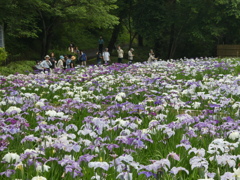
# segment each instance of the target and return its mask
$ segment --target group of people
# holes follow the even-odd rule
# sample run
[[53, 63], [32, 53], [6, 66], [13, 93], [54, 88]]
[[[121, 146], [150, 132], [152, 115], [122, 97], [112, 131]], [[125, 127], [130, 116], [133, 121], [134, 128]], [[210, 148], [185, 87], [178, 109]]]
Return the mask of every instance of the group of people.
[[[97, 53], [97, 64], [101, 64], [103, 59], [105, 64], [108, 64], [110, 60], [110, 53], [108, 52], [108, 48], [105, 48], [104, 52], [103, 49], [104, 41], [103, 39], [101, 35], [98, 41], [99, 45], [99, 51]], [[118, 63], [122, 63], [122, 61], [124, 57], [124, 53], [123, 49], [119, 46], [117, 48], [118, 59]], [[128, 56], [128, 63], [131, 64], [133, 63], [134, 53], [133, 55], [134, 49], [132, 48], [130, 48], [127, 54]], [[156, 58], [153, 50], [151, 49], [149, 53], [149, 57], [147, 61], [150, 63], [151, 62], [157, 60], [157, 58]]]
[[73, 42], [69, 44], [68, 50], [72, 53], [78, 54], [77, 55], [77, 57], [74, 56], [75, 59], [73, 61], [76, 59], [76, 64], [81, 64], [82, 66], [86, 66], [87, 58], [86, 52], [85, 54], [82, 50], [77, 49], [79, 48], [75, 46]]
[[[63, 69], [68, 69], [73, 68], [78, 64], [85, 66], [87, 65], [87, 55], [82, 50], [78, 50], [78, 46], [77, 48], [73, 43], [70, 43], [69, 48], [68, 48], [71, 53], [74, 53], [78, 56], [68, 55], [61, 55], [58, 60], [55, 57], [53, 51], [50, 55], [46, 55], [43, 61], [38, 62], [37, 66], [35, 67], [39, 70], [51, 72], [52, 70], [56, 68]], [[110, 58], [110, 54], [108, 50], [108, 48], [105, 48], [103, 52], [104, 42], [102, 36], [99, 37], [98, 44], [99, 44], [98, 51], [96, 54], [97, 56], [97, 63], [98, 65], [103, 64], [109, 64], [111, 60]], [[117, 48], [118, 59], [117, 63], [122, 63], [123, 61], [124, 56], [124, 52], [120, 45]], [[132, 48], [131, 47], [127, 53], [128, 59], [128, 63], [131, 64], [133, 63], [134, 53], [133, 55], [134, 49]], [[157, 59], [155, 56], [154, 51], [151, 49], [149, 53], [149, 57], [147, 61], [151, 62]]]
[[46, 55], [42, 61], [39, 61], [35, 67], [38, 70], [46, 72], [50, 72], [54, 69], [57, 68], [66, 70], [64, 69], [67, 69], [74, 68], [76, 64], [81, 64], [82, 66], [86, 66], [87, 56], [83, 51], [79, 51], [79, 55], [76, 59], [76, 56], [70, 55], [60, 55], [59, 59], [57, 60], [53, 52], [49, 55]]
[[[97, 54], [97, 63], [98, 65], [102, 64], [102, 60], [105, 64], [109, 64], [110, 60], [111, 62], [110, 58], [110, 54], [108, 50], [108, 48], [104, 48], [106, 49], [102, 52], [100, 49], [96, 54]], [[124, 57], [124, 52], [123, 50], [119, 45], [117, 49], [118, 57], [118, 63], [122, 63], [122, 61]], [[129, 62], [127, 63], [132, 64], [134, 55], [133, 53], [134, 49], [132, 47], [128, 52], [128, 58]]]
[[[102, 64], [102, 60], [105, 64], [109, 64], [110, 60], [110, 54], [108, 50], [108, 48], [105, 48], [104, 52], [103, 49], [103, 45], [104, 41], [103, 41], [102, 37], [100, 37], [99, 42], [99, 49], [97, 53], [96, 52], [97, 56], [97, 65]], [[124, 57], [124, 52], [122, 48], [120, 47], [122, 46], [118, 46], [117, 49], [118, 59], [118, 63], [122, 63], [122, 61]], [[129, 64], [132, 64], [134, 55], [133, 54], [134, 49], [133, 48], [129, 48], [131, 49], [128, 52], [128, 56]]]
[[[102, 54], [100, 50], [97, 53], [97, 64], [101, 64], [101, 60], [103, 59], [106, 65], [107, 64], [108, 64], [110, 60], [110, 53], [108, 52], [108, 48], [105, 48], [105, 50]], [[122, 63], [122, 61], [124, 57], [124, 52], [123, 50], [119, 45], [117, 49], [118, 59], [118, 63]], [[131, 48], [130, 49], [127, 54], [128, 54], [128, 64], [132, 64], [133, 63], [134, 53], [133, 55], [134, 50], [135, 49]], [[153, 50], [151, 48], [150, 50], [148, 60], [147, 60], [149, 63], [156, 60], [158, 59], [156, 58]]]
[[[96, 53], [97, 55], [97, 65], [102, 64], [102, 60], [105, 64], [109, 64], [110, 60], [110, 54], [108, 50], [108, 48], [105, 48], [104, 52], [103, 49], [104, 45], [104, 41], [101, 35], [98, 41], [99, 49], [98, 47], [98, 52]], [[122, 61], [124, 57], [124, 52], [120, 46], [119, 45], [117, 49], [118, 57], [118, 63], [122, 63]], [[128, 52], [128, 56], [129, 64], [132, 64], [134, 55], [133, 54], [134, 49], [133, 48], [129, 48], [131, 49]]]

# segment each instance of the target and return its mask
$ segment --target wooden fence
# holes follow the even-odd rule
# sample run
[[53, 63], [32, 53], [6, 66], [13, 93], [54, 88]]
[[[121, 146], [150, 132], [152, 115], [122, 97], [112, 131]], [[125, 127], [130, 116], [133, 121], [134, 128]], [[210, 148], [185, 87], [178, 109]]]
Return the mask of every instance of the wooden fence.
[[218, 45], [217, 48], [217, 56], [220, 57], [239, 57], [240, 55], [240, 45]]

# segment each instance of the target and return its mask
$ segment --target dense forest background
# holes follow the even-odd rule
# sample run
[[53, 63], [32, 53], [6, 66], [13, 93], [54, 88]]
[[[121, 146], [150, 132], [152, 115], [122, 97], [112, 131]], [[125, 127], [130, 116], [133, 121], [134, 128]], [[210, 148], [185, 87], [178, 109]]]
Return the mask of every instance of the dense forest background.
[[67, 50], [68, 45], [72, 42], [81, 49], [97, 49], [99, 36], [103, 36], [105, 43], [105, 47], [109, 47], [111, 52], [118, 44], [127, 49], [130, 47], [140, 47], [147, 50], [153, 48], [160, 59], [166, 59], [187, 57], [216, 56], [216, 48], [218, 44], [240, 44], [240, 1], [236, 0], [133, 0], [2, 0], [0, 3], [0, 23], [4, 25], [5, 37], [5, 47], [10, 59], [40, 59], [46, 54], [52, 51], [57, 52], [62, 52]]

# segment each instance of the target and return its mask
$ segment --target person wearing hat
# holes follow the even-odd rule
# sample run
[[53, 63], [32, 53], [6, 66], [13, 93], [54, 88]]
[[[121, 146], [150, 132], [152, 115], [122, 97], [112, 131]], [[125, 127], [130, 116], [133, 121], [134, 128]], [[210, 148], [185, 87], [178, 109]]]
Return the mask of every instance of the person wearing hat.
[[45, 56], [45, 60], [42, 61], [40, 65], [44, 70], [44, 72], [47, 72], [45, 71], [50, 72], [50, 68], [52, 65], [52, 63], [50, 61], [50, 57], [51, 56], [47, 55]]
[[74, 68], [75, 67], [75, 63], [73, 62], [77, 59], [75, 58], [77, 57], [73, 56], [71, 58], [70, 68]]
[[71, 67], [72, 60], [71, 59], [72, 55], [68, 55], [68, 57], [66, 61], [67, 70], [68, 69], [72, 68]]
[[64, 60], [64, 56], [62, 55], [61, 54], [60, 58], [57, 63], [57, 68], [63, 69], [64, 68], [63, 64]]
[[133, 60], [133, 55], [134, 57], [133, 53], [134, 49], [133, 48], [129, 48], [131, 49], [128, 51], [128, 56], [129, 64], [132, 64]]

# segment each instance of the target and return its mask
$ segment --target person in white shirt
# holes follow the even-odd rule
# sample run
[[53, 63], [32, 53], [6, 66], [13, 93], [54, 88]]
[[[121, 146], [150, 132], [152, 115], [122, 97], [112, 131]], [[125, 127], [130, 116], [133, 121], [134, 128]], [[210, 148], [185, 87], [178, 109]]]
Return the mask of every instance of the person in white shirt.
[[105, 60], [105, 64], [108, 64], [110, 60], [110, 53], [108, 52], [108, 48], [105, 48], [105, 50], [102, 55], [103, 57], [104, 62]]
[[117, 49], [118, 57], [118, 63], [122, 63], [123, 55], [124, 57], [124, 51], [120, 48], [122, 47], [118, 46], [118, 51]]
[[133, 56], [133, 53], [134, 49], [132, 47], [128, 52], [128, 56], [129, 64], [132, 64], [134, 54]]
[[44, 69], [44, 72], [47, 72], [45, 71], [50, 72], [50, 68], [52, 65], [52, 63], [50, 61], [50, 57], [51, 56], [47, 55], [45, 56], [45, 60], [41, 62], [40, 66]]

